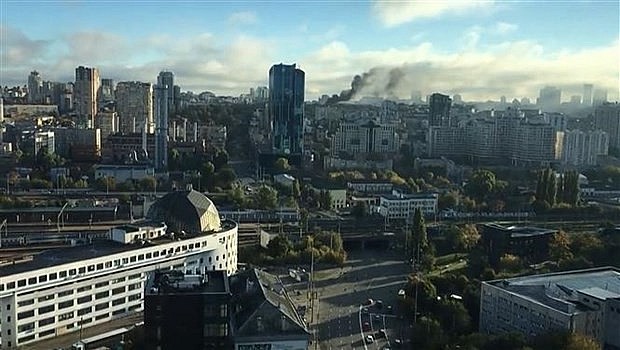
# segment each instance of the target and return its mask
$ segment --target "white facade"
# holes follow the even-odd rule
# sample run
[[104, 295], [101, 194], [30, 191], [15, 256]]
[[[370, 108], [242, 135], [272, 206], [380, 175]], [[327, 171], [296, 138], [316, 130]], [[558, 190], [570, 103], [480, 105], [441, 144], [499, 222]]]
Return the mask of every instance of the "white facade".
[[308, 350], [308, 340], [275, 340], [275, 339], [269, 342], [262, 341], [254, 342], [235, 342], [235, 350], [252, 350], [259, 349], [282, 350]]
[[404, 194], [388, 195], [384, 195], [380, 197], [379, 206], [379, 214], [390, 219], [404, 219], [409, 220], [413, 218], [416, 209], [419, 208], [425, 216], [435, 215], [437, 212], [438, 194], [418, 194], [408, 195]]
[[145, 165], [94, 165], [95, 175], [95, 179], [98, 179], [107, 177], [114, 178], [117, 183], [121, 183], [130, 180], [141, 180], [148, 177], [154, 177], [155, 171], [153, 167]]
[[[207, 270], [225, 270], [229, 276], [237, 271], [237, 224], [230, 223], [220, 231], [181, 239], [159, 238], [143, 245], [124, 246], [116, 242], [107, 242], [113, 248], [110, 253], [88, 258], [93, 254], [88, 247], [76, 247], [67, 249], [81, 249], [85, 258], [50, 266], [49, 262], [37, 263], [37, 257], [31, 262], [24, 262], [22, 267], [13, 272], [6, 266], [0, 274], [0, 316], [2, 320], [0, 331], [0, 349], [12, 349], [22, 345], [53, 337], [109, 321], [143, 309], [144, 289], [147, 274], [158, 269], [174, 269], [193, 274], [200, 274]], [[58, 260], [64, 260], [60, 249]], [[26, 264], [31, 264], [32, 269], [28, 269]]]
[[607, 155], [609, 147], [609, 135], [605, 132], [600, 130], [594, 131], [571, 130], [564, 133], [564, 138], [562, 156], [563, 162], [566, 164], [575, 166], [590, 165], [597, 165], [597, 157], [600, 155]]
[[36, 155], [41, 151], [46, 150], [50, 154], [55, 153], [55, 135], [54, 131], [40, 131], [35, 133], [34, 138], [34, 154]]

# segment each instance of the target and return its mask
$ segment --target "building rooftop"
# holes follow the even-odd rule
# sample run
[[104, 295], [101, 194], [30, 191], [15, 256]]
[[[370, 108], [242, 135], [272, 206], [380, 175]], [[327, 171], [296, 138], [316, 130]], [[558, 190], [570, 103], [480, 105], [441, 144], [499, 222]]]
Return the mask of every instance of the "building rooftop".
[[155, 272], [147, 282], [146, 291], [146, 295], [167, 294], [229, 294], [230, 290], [228, 284], [228, 278], [225, 271], [206, 271], [205, 275], [185, 275], [182, 271], [170, 270]]
[[219, 213], [212, 201], [203, 194], [197, 191], [190, 189], [190, 190], [170, 192], [153, 204], [149, 210], [147, 217], [152, 220], [157, 221], [164, 221], [170, 227], [180, 232], [181, 230], [196, 232], [203, 232], [219, 230], [221, 225]]
[[482, 225], [486, 228], [490, 228], [492, 229], [510, 233], [510, 236], [514, 238], [520, 237], [539, 236], [556, 233], [557, 230], [535, 227], [529, 226], [505, 226], [498, 224], [492, 223]]
[[[33, 256], [32, 260], [24, 260], [22, 262], [11, 264], [6, 264], [0, 267], [0, 278], [11, 275], [80, 261], [84, 260], [97, 258], [124, 252], [171, 242], [179, 240], [184, 240], [197, 237], [204, 234], [186, 234], [184, 235], [177, 235], [173, 238], [168, 236], [142, 242], [138, 242], [130, 244], [125, 244], [109, 240], [96, 240], [89, 244], [63, 248], [56, 248], [44, 251]], [[228, 230], [236, 225], [233, 221], [224, 221], [221, 230]], [[212, 234], [217, 232], [211, 232], [207, 234]], [[153, 225], [149, 221], [148, 225]]]
[[419, 193], [415, 194], [389, 194], [381, 195], [381, 198], [384, 198], [388, 200], [396, 200], [417, 199], [424, 199], [437, 198], [438, 195], [435, 193]]
[[604, 300], [610, 298], [620, 298], [620, 269], [612, 267], [597, 268], [545, 274], [482, 282], [497, 287], [566, 313], [572, 313], [584, 307], [577, 299], [577, 293], [585, 294], [598, 299]]

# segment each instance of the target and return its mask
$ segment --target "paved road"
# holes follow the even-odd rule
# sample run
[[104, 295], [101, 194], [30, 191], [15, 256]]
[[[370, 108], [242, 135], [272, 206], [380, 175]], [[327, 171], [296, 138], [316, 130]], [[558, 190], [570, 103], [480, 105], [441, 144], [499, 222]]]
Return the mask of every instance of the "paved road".
[[[403, 321], [395, 316], [397, 303], [397, 292], [405, 283], [409, 268], [394, 251], [386, 251], [365, 250], [350, 253], [349, 260], [344, 268], [334, 270], [326, 279], [315, 281], [315, 288], [318, 292], [318, 303], [315, 308], [318, 324], [312, 325], [311, 329], [318, 329], [318, 346], [314, 345], [313, 349], [382, 349], [396, 339], [402, 337], [401, 331], [403, 326]], [[382, 300], [384, 307], [372, 306], [364, 309], [360, 305], [369, 299]], [[378, 329], [385, 329], [387, 338], [377, 338]], [[377, 339], [371, 344], [364, 341], [367, 335], [371, 335]], [[301, 296], [297, 296], [299, 304], [304, 302], [305, 294], [302, 290]], [[392, 306], [393, 311], [388, 311], [388, 306]], [[300, 284], [297, 288], [304, 288]]]

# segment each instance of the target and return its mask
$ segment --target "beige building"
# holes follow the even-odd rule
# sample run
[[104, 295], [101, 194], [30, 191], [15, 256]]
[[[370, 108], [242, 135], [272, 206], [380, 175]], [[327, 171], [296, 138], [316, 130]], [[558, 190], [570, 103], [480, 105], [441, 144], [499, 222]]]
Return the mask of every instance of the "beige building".
[[94, 126], [94, 117], [96, 116], [98, 109], [97, 99], [100, 86], [100, 79], [99, 72], [97, 68], [79, 66], [76, 68], [75, 75], [75, 82], [73, 91], [75, 112], [79, 115], [87, 117], [90, 121], [90, 126]]
[[147, 83], [133, 81], [129, 82], [118, 82], [115, 93], [117, 107], [116, 105], [119, 121], [119, 131], [125, 134], [137, 132], [141, 132], [146, 125], [148, 133], [154, 133], [153, 114], [153, 87], [151, 83]]
[[119, 132], [119, 128], [118, 113], [116, 112], [99, 112], [95, 120], [95, 128], [101, 129], [101, 137], [104, 141], [109, 135]]
[[370, 154], [392, 154], [398, 151], [400, 146], [400, 139], [397, 130], [397, 124], [380, 124], [371, 120], [365, 121], [345, 122], [341, 123], [333, 138], [332, 145], [332, 156], [344, 156], [344, 158], [350, 158], [361, 159]]

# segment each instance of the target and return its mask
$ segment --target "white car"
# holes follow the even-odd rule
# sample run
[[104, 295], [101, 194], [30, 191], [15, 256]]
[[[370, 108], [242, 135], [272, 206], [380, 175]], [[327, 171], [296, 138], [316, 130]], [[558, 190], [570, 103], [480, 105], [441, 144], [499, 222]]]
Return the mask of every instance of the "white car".
[[406, 293], [404, 289], [400, 289], [398, 292], [398, 296], [401, 297], [405, 297], [405, 295]]
[[371, 335], [367, 335], [365, 339], [367, 344], [368, 342], [369, 344], [374, 343], [374, 337]]

